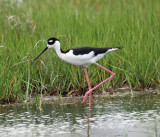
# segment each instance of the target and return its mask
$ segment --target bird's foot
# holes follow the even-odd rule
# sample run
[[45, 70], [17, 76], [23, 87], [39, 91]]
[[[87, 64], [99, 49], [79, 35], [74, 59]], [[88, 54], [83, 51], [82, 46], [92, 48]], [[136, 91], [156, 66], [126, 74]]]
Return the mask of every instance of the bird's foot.
[[85, 102], [88, 96], [88, 92], [86, 92], [82, 102], [83, 104]]

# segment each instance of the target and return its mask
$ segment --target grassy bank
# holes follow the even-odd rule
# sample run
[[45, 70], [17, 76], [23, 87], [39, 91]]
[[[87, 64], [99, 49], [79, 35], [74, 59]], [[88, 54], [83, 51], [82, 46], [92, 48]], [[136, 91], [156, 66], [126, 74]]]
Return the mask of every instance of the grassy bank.
[[[123, 49], [107, 54], [99, 63], [116, 73], [115, 78], [103, 85], [100, 89], [106, 90], [110, 88], [116, 88], [128, 85], [132, 88], [160, 87], [160, 4], [160, 0], [124, 0], [120, 1], [114, 0], [90, 0], [86, 1], [74, 0], [48, 0], [44, 1], [40, 0], [25, 0], [21, 3], [17, 3], [16, 0], [8, 1], [0, 0], [0, 98], [1, 102], [11, 102], [15, 100], [22, 100], [27, 99], [28, 95], [41, 93], [52, 94], [59, 92], [63, 94], [73, 91], [77, 94], [83, 94], [88, 88], [82, 67], [73, 66], [60, 60], [52, 49], [46, 52], [40, 59], [35, 62], [28, 62], [12, 67], [14, 64], [34, 58], [40, 53], [43, 48], [43, 42], [40, 42], [34, 50], [34, 46], [37, 41], [45, 39], [46, 40], [50, 37], [54, 36], [60, 39], [61, 45], [63, 50], [80, 46], [93, 46], [102, 47], [123, 46]], [[105, 73], [94, 65], [90, 65], [88, 71], [90, 79], [93, 86], [103, 79], [107, 78], [109, 74]]]

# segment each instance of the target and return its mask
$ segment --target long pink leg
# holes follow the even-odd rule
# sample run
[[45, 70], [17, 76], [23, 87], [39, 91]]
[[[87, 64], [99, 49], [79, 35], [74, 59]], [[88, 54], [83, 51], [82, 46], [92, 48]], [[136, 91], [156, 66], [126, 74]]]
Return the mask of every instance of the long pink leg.
[[111, 76], [105, 80], [100, 83], [90, 90], [86, 92], [82, 102], [83, 103], [86, 101], [88, 94], [92, 93], [93, 89], [94, 90], [107, 81], [111, 79], [113, 79], [113, 78], [115, 75], [116, 74], [102, 66], [97, 63], [95, 63], [97, 66], [103, 69], [111, 74]]
[[[87, 72], [86, 67], [84, 67], [85, 75], [86, 75], [86, 79], [88, 83], [89, 88], [89, 92], [91, 90], [91, 86], [90, 83]], [[91, 100], [92, 92], [90, 92], [89, 97], [89, 107], [91, 107]]]

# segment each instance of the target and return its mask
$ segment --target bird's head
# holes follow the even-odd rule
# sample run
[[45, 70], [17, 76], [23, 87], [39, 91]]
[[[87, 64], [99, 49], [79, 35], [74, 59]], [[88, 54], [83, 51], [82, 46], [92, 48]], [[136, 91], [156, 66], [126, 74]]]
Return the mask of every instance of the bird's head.
[[47, 43], [47, 47], [50, 48], [55, 48], [56, 50], [57, 46], [58, 48], [60, 44], [59, 39], [52, 37], [48, 39]]
[[50, 48], [54, 48], [56, 51], [56, 49], [60, 49], [60, 43], [59, 39], [52, 37], [48, 39], [46, 43], [47, 43], [47, 47], [33, 60], [35, 60], [41, 56], [46, 50]]

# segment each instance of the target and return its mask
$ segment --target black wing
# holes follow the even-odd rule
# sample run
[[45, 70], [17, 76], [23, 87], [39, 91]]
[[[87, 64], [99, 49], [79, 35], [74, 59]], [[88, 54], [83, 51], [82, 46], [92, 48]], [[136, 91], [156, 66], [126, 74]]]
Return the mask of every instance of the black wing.
[[[94, 52], [95, 57], [97, 54], [102, 54], [106, 52], [110, 49], [113, 49], [111, 48], [103, 48], [89, 47], [80, 47], [72, 49], [73, 50], [73, 54], [76, 55], [82, 55], [90, 53], [91, 51], [95, 51]], [[118, 49], [121, 47], [115, 47], [113, 48], [118, 48]]]
[[93, 51], [95, 56], [99, 54], [102, 54], [108, 51], [109, 49], [116, 48], [120, 49], [122, 47], [115, 47], [107, 48], [103, 48], [89, 47], [77, 47], [79, 48], [75, 48], [65, 51], [60, 50], [64, 53], [66, 53], [70, 51], [71, 50], [73, 50], [73, 54], [76, 55], [81, 55], [88, 54]]

